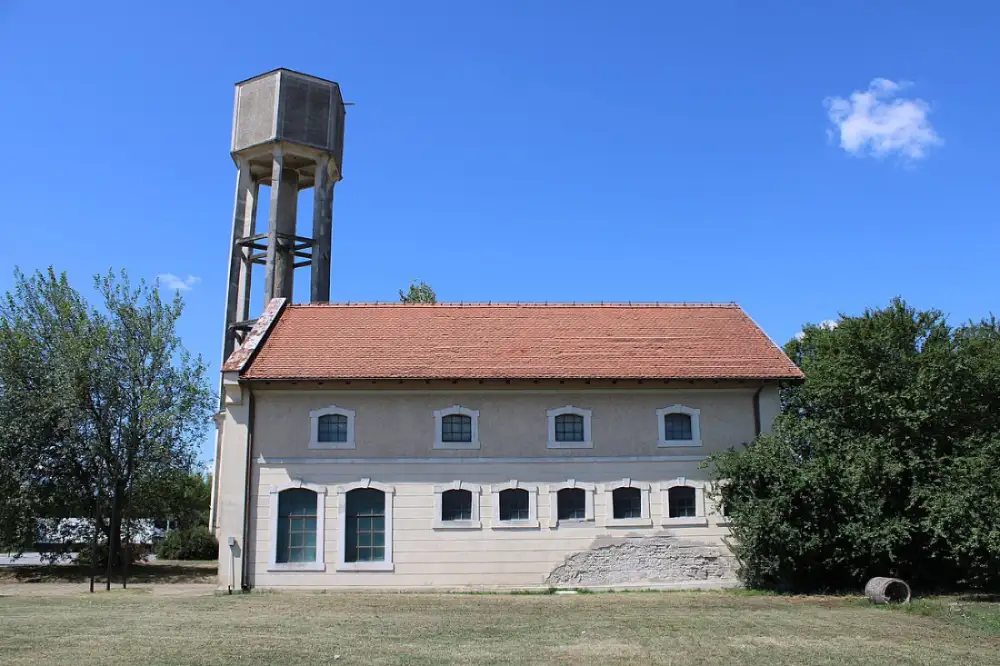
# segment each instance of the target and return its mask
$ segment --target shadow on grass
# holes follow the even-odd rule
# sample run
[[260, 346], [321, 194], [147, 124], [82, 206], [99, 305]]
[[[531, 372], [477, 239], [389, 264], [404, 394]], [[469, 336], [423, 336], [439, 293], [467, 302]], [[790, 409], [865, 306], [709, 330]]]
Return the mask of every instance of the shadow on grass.
[[[135, 583], [210, 583], [215, 581], [217, 570], [217, 563], [213, 562], [162, 562], [140, 563], [128, 566], [128, 581]], [[74, 565], [21, 565], [0, 568], [0, 583], [80, 583], [89, 581], [91, 571], [89, 567]], [[119, 583], [122, 579], [122, 572], [118, 571], [113, 574], [113, 580]], [[102, 571], [97, 574], [97, 581], [104, 582], [106, 572]]]

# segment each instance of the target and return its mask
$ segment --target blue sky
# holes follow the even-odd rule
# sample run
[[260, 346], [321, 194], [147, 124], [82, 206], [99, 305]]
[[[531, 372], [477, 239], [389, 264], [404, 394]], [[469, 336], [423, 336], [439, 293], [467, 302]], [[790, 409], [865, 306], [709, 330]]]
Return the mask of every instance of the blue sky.
[[1000, 41], [994, 38], [1000, 10], [994, 3], [608, 2], [344, 2], [281, 6], [260, 2], [87, 3], [7, 1], [0, 4], [0, 118], [7, 160], [0, 183], [7, 270], [0, 271], [0, 289], [9, 289], [13, 266], [28, 270], [54, 265], [84, 289], [93, 273], [123, 267], [136, 277], [193, 276], [181, 329], [187, 345], [218, 367], [235, 170], [228, 154], [234, 82], [282, 65], [338, 81], [349, 102], [343, 179], [334, 199], [333, 300], [390, 300], [413, 278], [425, 279], [447, 301], [737, 301], [781, 344], [804, 323], [856, 312], [900, 295], [920, 307], [939, 307], [956, 321], [988, 315], [998, 292], [997, 175]]

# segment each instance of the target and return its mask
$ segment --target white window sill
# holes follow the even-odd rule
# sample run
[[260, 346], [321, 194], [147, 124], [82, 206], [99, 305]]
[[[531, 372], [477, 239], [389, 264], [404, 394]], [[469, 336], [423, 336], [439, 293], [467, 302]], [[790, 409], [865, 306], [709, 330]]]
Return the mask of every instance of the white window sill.
[[664, 526], [708, 526], [708, 521], [707, 517], [678, 517], [676, 518], [667, 518], [663, 519], [662, 524]]
[[661, 448], [680, 448], [701, 447], [702, 443], [700, 439], [696, 440], [692, 439], [693, 440], [658, 440], [657, 446]]
[[347, 442], [326, 442], [310, 441], [308, 448], [316, 450], [353, 450], [357, 448], [354, 441]]
[[267, 572], [321, 572], [326, 570], [326, 565], [322, 562], [299, 562], [295, 563], [270, 563], [267, 568]]
[[498, 521], [491, 525], [492, 529], [535, 529], [539, 528], [539, 520], [516, 520], [514, 521]]
[[435, 521], [433, 529], [438, 530], [461, 529], [481, 529], [482, 526], [481, 521], [463, 520], [458, 521]]
[[550, 526], [553, 528], [581, 528], [594, 527], [596, 522], [592, 519], [568, 519], [566, 520], [559, 520]]
[[479, 441], [463, 442], [446, 442], [436, 441], [433, 448], [440, 450], [478, 450], [482, 447]]
[[547, 449], [593, 449], [593, 441], [547, 441]]
[[342, 572], [364, 572], [369, 571], [386, 572], [390, 572], [394, 571], [394, 566], [392, 562], [377, 562], [344, 562], [338, 563], [336, 570]]
[[605, 526], [608, 527], [623, 527], [627, 528], [636, 527], [652, 527], [652, 519], [637, 519], [629, 518], [627, 519], [611, 519], [606, 521]]

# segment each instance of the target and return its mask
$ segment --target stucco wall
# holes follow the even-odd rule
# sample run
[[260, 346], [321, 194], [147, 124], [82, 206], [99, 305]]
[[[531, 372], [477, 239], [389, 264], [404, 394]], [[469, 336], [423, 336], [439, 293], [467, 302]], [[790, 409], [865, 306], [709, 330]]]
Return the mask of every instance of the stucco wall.
[[[662, 482], [680, 477], [703, 479], [696, 462], [616, 463], [569, 462], [501, 463], [407, 463], [255, 465], [254, 484], [256, 495], [251, 516], [250, 579], [254, 587], [494, 588], [515, 587], [693, 584], [733, 583], [731, 560], [722, 540], [727, 530], [707, 493], [704, 504], [704, 526], [664, 526]], [[340, 527], [338, 485], [358, 481], [362, 475], [393, 487], [393, 572], [346, 572], [337, 570]], [[270, 488], [293, 481], [325, 487], [324, 572], [270, 572]], [[482, 525], [481, 529], [446, 530], [434, 529], [434, 485], [456, 480], [482, 485], [478, 498]], [[538, 528], [495, 529], [491, 486], [511, 480], [537, 485]], [[649, 485], [650, 527], [608, 527], [609, 498], [602, 485], [626, 477]], [[598, 484], [594, 496], [595, 521], [585, 525], [551, 525], [549, 489], [569, 479]], [[631, 565], [645, 560], [654, 564], [623, 573], [622, 566], [609, 565], [608, 545], [621, 548], [626, 543]], [[686, 552], [683, 562], [669, 553]], [[596, 556], [582, 559], [580, 555], [593, 552]]]
[[[663, 455], [672, 451], [658, 446], [657, 409], [679, 403], [700, 410], [702, 453], [713, 453], [754, 439], [753, 396], [756, 388], [739, 389], [582, 391], [536, 390], [501, 391], [423, 392], [382, 390], [310, 391], [255, 390], [256, 409], [255, 452], [267, 457], [404, 458], [420, 456], [469, 457], [469, 451], [434, 450], [434, 411], [457, 405], [479, 411], [479, 438], [482, 446], [474, 455], [486, 457], [618, 456]], [[356, 450], [309, 450], [310, 411], [332, 405], [355, 411]], [[592, 410], [593, 449], [547, 449], [547, 410], [568, 405]], [[770, 393], [760, 395], [762, 416], [768, 406]], [[686, 447], [677, 451], [691, 452]]]
[[[493, 390], [292, 390], [254, 385], [252, 411], [246, 385], [234, 391], [223, 420], [218, 506], [221, 586], [238, 585], [244, 556], [252, 587], [299, 587], [464, 588], [731, 583], [732, 561], [722, 541], [728, 531], [705, 491], [703, 525], [664, 525], [663, 485], [680, 477], [703, 484], [709, 477], [698, 465], [706, 455], [751, 441], [754, 436], [753, 387], [709, 389]], [[364, 478], [393, 487], [393, 572], [337, 572], [340, 527], [338, 487]], [[325, 490], [324, 571], [269, 571], [271, 548], [271, 489], [291, 483], [311, 484]], [[434, 486], [455, 481], [480, 484], [481, 529], [435, 530]], [[513, 480], [537, 486], [537, 529], [494, 529], [492, 487]], [[479, 451], [434, 449], [434, 411], [457, 404], [479, 411]], [[568, 404], [592, 410], [593, 449], [548, 449], [546, 410]], [[650, 527], [626, 528], [606, 525], [610, 507], [605, 486], [625, 478], [649, 485]], [[310, 449], [310, 411], [332, 405], [355, 411], [355, 450]], [[550, 526], [550, 491], [570, 479], [596, 485], [593, 522], [582, 525]], [[700, 410], [701, 447], [659, 448], [656, 410], [676, 403]], [[779, 408], [777, 388], [765, 387], [759, 395], [761, 430], [768, 431]], [[253, 421], [248, 539], [244, 545], [243, 503], [247, 466], [247, 425]]]

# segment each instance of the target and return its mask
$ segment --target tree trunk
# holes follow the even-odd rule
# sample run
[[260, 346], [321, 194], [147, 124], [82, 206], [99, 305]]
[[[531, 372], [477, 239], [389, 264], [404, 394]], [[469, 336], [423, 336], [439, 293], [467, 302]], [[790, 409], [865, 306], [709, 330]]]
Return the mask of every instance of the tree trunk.
[[113, 571], [117, 563], [121, 539], [122, 505], [124, 490], [123, 486], [120, 482], [115, 484], [112, 500], [111, 518], [109, 528], [108, 555], [108, 565], [106, 586], [106, 590], [110, 590]]

